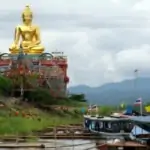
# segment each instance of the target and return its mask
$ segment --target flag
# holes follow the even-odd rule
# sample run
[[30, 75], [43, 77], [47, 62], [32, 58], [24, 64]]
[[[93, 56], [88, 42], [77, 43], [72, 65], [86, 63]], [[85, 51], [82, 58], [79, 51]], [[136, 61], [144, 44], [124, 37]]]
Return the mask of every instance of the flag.
[[138, 106], [142, 104], [142, 98], [139, 98], [134, 102], [135, 103], [133, 104]]
[[140, 111], [141, 117], [143, 112], [142, 103], [142, 98], [139, 98], [135, 101], [134, 105], [136, 106], [140, 106]]
[[138, 72], [138, 69], [135, 69], [134, 71], [135, 73]]
[[97, 109], [97, 105], [93, 105], [92, 104], [91, 109]]
[[88, 107], [88, 111], [95, 110], [97, 110], [97, 105], [91, 105]]
[[149, 114], [150, 111], [150, 104], [149, 106], [145, 106], [146, 113], [147, 111]]
[[125, 103], [121, 103], [120, 106], [121, 108], [125, 108]]

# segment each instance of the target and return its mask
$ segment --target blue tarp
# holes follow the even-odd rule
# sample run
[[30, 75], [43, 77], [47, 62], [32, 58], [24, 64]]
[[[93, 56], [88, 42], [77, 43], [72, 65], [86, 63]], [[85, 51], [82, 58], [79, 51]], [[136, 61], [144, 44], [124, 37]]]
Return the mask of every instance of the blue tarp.
[[149, 134], [149, 132], [143, 129], [138, 126], [134, 126], [134, 127], [131, 132], [134, 134], [132, 135], [136, 135], [135, 136], [137, 135], [144, 134]]
[[126, 108], [126, 112], [125, 110], [124, 115], [132, 115], [133, 108], [131, 107], [133, 106], [127, 106]]

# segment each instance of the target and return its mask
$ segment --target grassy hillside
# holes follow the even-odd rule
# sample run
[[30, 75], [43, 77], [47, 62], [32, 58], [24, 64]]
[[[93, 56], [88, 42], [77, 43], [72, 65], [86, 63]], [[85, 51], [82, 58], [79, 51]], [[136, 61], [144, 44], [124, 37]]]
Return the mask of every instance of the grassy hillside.
[[10, 117], [7, 111], [5, 112], [0, 112], [3, 113], [3, 117], [1, 114], [0, 119], [1, 124], [0, 129], [0, 134], [32, 134], [32, 131], [41, 130], [46, 128], [49, 127], [57, 126], [62, 125], [66, 125], [74, 123], [81, 123], [82, 120], [81, 117], [78, 116], [72, 113], [73, 114], [62, 113], [64, 112], [55, 113], [47, 114], [49, 113], [44, 113], [38, 110], [31, 109], [34, 114], [34, 112], [35, 110], [38, 115], [39, 116], [34, 118], [30, 117], [22, 117], [22, 115], [16, 116], [14, 115]]
[[0, 113], [0, 135], [7, 134], [32, 134], [32, 131], [40, 130], [44, 129], [48, 127], [52, 127], [61, 125], [65, 125], [82, 123], [83, 118], [82, 117], [81, 106], [83, 106], [83, 103], [75, 106], [75, 107], [70, 103], [68, 107], [65, 104], [65, 109], [59, 108], [60, 105], [50, 106], [52, 107], [48, 110], [43, 110], [30, 105], [30, 104], [25, 103], [19, 104], [10, 104], [3, 106], [1, 106]]

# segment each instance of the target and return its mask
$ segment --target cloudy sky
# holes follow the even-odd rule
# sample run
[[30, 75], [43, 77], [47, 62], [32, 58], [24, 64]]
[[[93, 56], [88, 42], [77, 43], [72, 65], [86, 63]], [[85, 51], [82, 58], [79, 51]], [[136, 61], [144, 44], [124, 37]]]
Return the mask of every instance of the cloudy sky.
[[98, 86], [108, 82], [115, 82], [134, 77], [133, 69], [139, 68], [139, 76], [150, 76], [150, 0], [12, 0], [14, 1], [6, 0], [4, 1], [0, 0], [1, 3], [0, 8], [0, 36], [1, 52], [8, 52], [8, 48], [13, 40], [14, 27], [21, 22], [21, 12], [27, 4], [31, 5], [34, 15], [34, 23], [39, 25], [41, 29], [42, 42], [48, 53], [57, 49], [64, 52], [68, 57], [68, 61], [69, 65], [68, 74], [70, 78], [70, 85], [86, 84], [92, 86]]

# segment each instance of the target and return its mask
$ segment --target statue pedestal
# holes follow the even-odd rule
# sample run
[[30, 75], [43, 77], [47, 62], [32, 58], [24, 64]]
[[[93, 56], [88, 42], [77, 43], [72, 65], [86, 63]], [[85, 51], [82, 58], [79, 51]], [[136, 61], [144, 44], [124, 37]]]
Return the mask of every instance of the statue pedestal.
[[[32, 50], [25, 49], [24, 51], [23, 49], [23, 53], [29, 55], [38, 55], [42, 54], [44, 50], [34, 50], [30, 49]], [[18, 55], [20, 51], [21, 50], [15, 49], [17, 50], [9, 50], [12, 56], [13, 55]]]
[[33, 49], [26, 51], [28, 52], [23, 52], [28, 54], [31, 55], [38, 55], [42, 54], [44, 50], [40, 49], [42, 50], [35, 49], [37, 50], [31, 50]]

